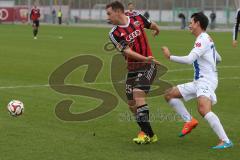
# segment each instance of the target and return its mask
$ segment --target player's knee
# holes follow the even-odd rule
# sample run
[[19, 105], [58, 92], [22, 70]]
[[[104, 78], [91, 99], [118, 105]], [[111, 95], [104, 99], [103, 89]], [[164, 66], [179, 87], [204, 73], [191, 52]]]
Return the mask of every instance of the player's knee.
[[173, 98], [171, 93], [170, 90], [167, 90], [164, 95], [164, 97], [167, 102], [171, 99]]
[[182, 96], [178, 90], [178, 88], [176, 87], [174, 87], [169, 89], [165, 92], [164, 97], [167, 102], [171, 100], [173, 98], [182, 98]]
[[207, 110], [205, 105], [203, 104], [199, 104], [198, 106], [198, 110], [199, 114], [203, 117], [210, 111], [208, 110]]
[[204, 117], [207, 113], [211, 111], [211, 101], [207, 98], [203, 96], [199, 96], [201, 97], [198, 97], [198, 112]]
[[137, 106], [141, 106], [145, 104], [146, 104], [145, 98], [143, 97], [136, 97], [135, 100], [135, 105]]
[[146, 93], [142, 90], [138, 89], [134, 89], [133, 92], [133, 97], [135, 101], [135, 105], [138, 106], [140, 106], [146, 104], [145, 97], [146, 97]]
[[134, 106], [136, 105], [136, 101], [134, 100], [130, 100], [129, 99], [128, 104], [129, 107]]

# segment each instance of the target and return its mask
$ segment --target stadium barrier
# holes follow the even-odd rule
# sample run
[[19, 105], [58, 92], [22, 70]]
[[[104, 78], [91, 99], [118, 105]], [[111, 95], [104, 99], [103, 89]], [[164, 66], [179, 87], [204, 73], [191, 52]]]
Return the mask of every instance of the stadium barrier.
[[24, 23], [28, 21], [28, 8], [26, 7], [0, 7], [0, 22], [20, 22]]

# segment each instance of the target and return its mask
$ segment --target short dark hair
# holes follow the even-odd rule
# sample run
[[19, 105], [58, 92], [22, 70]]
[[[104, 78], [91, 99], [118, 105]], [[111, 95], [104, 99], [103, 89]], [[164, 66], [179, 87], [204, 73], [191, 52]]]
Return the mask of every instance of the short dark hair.
[[200, 23], [200, 27], [204, 30], [206, 30], [208, 25], [209, 21], [206, 15], [202, 12], [199, 12], [192, 14], [191, 18], [193, 18], [194, 22], [199, 22]]
[[124, 7], [122, 3], [118, 1], [113, 1], [115, 2], [112, 2], [106, 5], [106, 9], [107, 9], [111, 7], [113, 11], [114, 10], [115, 11], [119, 9], [121, 11], [124, 13]]

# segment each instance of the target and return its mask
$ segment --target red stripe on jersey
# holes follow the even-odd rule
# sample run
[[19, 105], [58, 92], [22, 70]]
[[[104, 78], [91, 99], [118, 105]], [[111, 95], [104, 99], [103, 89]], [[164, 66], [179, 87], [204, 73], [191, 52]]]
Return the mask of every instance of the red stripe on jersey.
[[[135, 38], [130, 47], [131, 47], [131, 49], [140, 54], [141, 54], [141, 47], [139, 42], [139, 38], [138, 40], [139, 37], [135, 37]], [[128, 28], [129, 32], [129, 34], [135, 33], [133, 32], [137, 30], [137, 28], [133, 25], [134, 23], [133, 19], [130, 19], [130, 23]]]
[[[143, 26], [137, 26], [137, 30], [138, 28], [141, 32], [142, 34], [143, 35], [139, 37], [140, 41], [139, 39], [140, 43], [142, 52], [142, 56], [143, 54], [146, 58], [148, 56], [146, 51], [147, 45], [145, 40], [146, 36], [145, 38], [145, 32], [143, 28], [141, 27]], [[138, 18], [134, 17], [133, 18], [135, 21], [140, 21], [136, 19]]]
[[[129, 45], [131, 49], [139, 54], [143, 51], [141, 51], [140, 41], [138, 37], [136, 37]], [[128, 62], [128, 69], [131, 70], [136, 70], [134, 69], [139, 68], [141, 67], [138, 61], [135, 60], [130, 58], [127, 58]], [[124, 29], [127, 30], [128, 35], [127, 36], [130, 40], [130, 36], [131, 38], [134, 32], [135, 34], [136, 29], [133, 25], [132, 23], [133, 23], [132, 19], [130, 19], [130, 22], [128, 27]]]
[[[143, 26], [141, 29], [143, 33], [143, 36], [141, 37], [142, 39], [142, 45], [144, 46], [145, 52], [145, 56], [152, 56], [152, 52], [150, 48], [146, 34], [143, 30], [144, 30]], [[141, 17], [139, 16], [134, 17], [138, 20], [137, 21], [141, 22], [144, 27], [144, 24], [142, 23], [144, 23]]]

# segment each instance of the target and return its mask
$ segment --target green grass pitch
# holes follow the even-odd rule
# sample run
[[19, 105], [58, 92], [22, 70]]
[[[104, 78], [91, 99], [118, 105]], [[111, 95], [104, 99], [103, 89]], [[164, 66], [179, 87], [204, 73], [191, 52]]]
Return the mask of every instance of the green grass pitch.
[[[230, 32], [210, 32], [218, 51], [222, 56], [223, 60], [219, 66], [219, 86], [216, 92], [218, 97], [218, 103], [212, 110], [218, 115], [229, 137], [235, 144], [234, 148], [218, 151], [209, 148], [217, 144], [218, 139], [206, 122], [197, 112], [195, 100], [189, 102], [185, 105], [199, 121], [199, 126], [189, 135], [183, 138], [176, 137], [184, 124], [176, 118], [173, 111], [161, 96], [147, 99], [152, 114], [163, 116], [152, 120], [152, 126], [159, 139], [158, 143], [147, 145], [137, 145], [132, 142], [132, 138], [136, 136], [138, 128], [134, 121], [125, 116], [129, 114], [127, 106], [118, 96], [111, 83], [110, 76], [110, 62], [115, 53], [103, 51], [104, 45], [109, 41], [108, 36], [109, 29], [103, 28], [85, 28], [57, 26], [41, 26], [37, 40], [33, 40], [31, 26], [7, 25], [0, 25], [0, 107], [0, 160], [12, 160], [16, 159], [31, 160], [61, 160], [86, 159], [111, 160], [124, 159], [129, 160], [133, 159], [144, 160], [148, 159], [155, 160], [238, 160], [240, 156], [239, 148], [240, 140], [240, 131], [239, 127], [240, 121], [240, 46], [235, 49], [231, 47], [232, 36]], [[64, 99], [71, 99], [75, 101], [70, 110], [75, 113], [84, 112], [95, 108], [101, 101], [96, 99], [75, 95], [69, 95], [56, 92], [48, 86], [49, 77], [55, 69], [70, 59], [80, 55], [94, 55], [103, 61], [103, 66], [94, 84], [84, 84], [83, 77], [87, 67], [81, 67], [75, 70], [66, 78], [65, 83], [72, 83], [108, 92], [118, 97], [119, 103], [115, 109], [102, 117], [85, 122], [71, 122], [60, 120], [55, 113], [55, 105]], [[186, 82], [193, 77], [192, 65], [182, 65], [166, 61], [160, 51], [161, 46], [165, 45], [169, 47], [171, 51], [177, 55], [187, 55], [192, 48], [195, 39], [188, 31], [161, 31], [159, 36], [154, 39], [148, 31], [150, 44], [156, 58], [170, 70], [161, 78], [173, 84], [177, 84]], [[13, 99], [19, 99], [25, 103], [25, 114], [16, 118], [9, 115], [6, 108], [7, 103]]]

